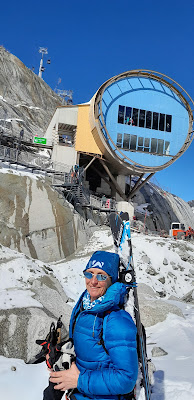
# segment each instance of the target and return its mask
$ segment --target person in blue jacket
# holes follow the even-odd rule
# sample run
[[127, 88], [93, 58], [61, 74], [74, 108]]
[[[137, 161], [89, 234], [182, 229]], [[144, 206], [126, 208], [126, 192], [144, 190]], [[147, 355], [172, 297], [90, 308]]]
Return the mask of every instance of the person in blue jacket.
[[55, 384], [54, 389], [64, 391], [74, 387], [75, 389], [71, 396], [71, 400], [85, 400], [90, 399], [109, 400], [119, 400], [121, 396], [132, 391], [136, 382], [138, 371], [138, 355], [137, 357], [136, 327], [129, 313], [122, 309], [127, 291], [125, 285], [118, 282], [119, 260], [118, 254], [102, 251], [97, 251], [92, 256], [83, 272], [85, 277], [86, 289], [81, 296], [73, 310], [70, 323], [70, 336], [73, 340], [76, 356], [76, 363], [72, 364], [69, 370], [54, 372], [50, 371], [50, 381]]

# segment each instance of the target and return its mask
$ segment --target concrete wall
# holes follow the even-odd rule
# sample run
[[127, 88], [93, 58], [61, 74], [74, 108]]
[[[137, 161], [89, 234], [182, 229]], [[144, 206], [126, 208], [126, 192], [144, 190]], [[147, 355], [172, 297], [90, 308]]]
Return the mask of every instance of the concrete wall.
[[[74, 147], [69, 147], [57, 144], [55, 144], [53, 148], [52, 157], [52, 161], [58, 163], [62, 163], [70, 167], [70, 168], [76, 164], [77, 152], [76, 152]], [[58, 170], [60, 169], [60, 165], [58, 168], [56, 164], [56, 170]]]
[[[77, 106], [66, 106], [57, 108], [51, 120], [46, 132], [45, 137], [54, 144], [52, 155], [52, 161], [66, 164], [70, 166], [75, 165], [77, 161], [77, 151], [82, 152], [94, 154], [102, 154], [95, 141], [92, 134], [89, 122], [89, 112], [90, 104], [85, 104]], [[59, 124], [72, 125], [77, 126], [76, 136], [75, 137], [75, 147], [69, 147], [59, 144], [58, 139], [58, 128]]]
[[107, 196], [111, 196], [111, 189], [109, 185], [102, 179], [101, 180], [101, 186], [99, 187], [97, 187], [97, 193], [101, 194], [105, 194]]
[[131, 203], [123, 201], [119, 201], [117, 204], [117, 209], [120, 213], [121, 211], [124, 212], [128, 212], [130, 221], [131, 221], [134, 215], [134, 207]]
[[58, 107], [55, 112], [48, 126], [46, 131], [45, 136], [47, 139], [57, 143], [58, 141], [58, 124], [60, 123], [72, 125], [77, 125], [78, 107], [79, 106], [64, 106], [62, 107]]
[[[125, 193], [126, 177], [123, 175], [118, 175], [116, 180], [117, 180], [118, 185], [119, 185], [123, 192], [124, 193]], [[118, 201], [122, 200], [122, 199], [118, 193], [116, 193], [116, 201]]]

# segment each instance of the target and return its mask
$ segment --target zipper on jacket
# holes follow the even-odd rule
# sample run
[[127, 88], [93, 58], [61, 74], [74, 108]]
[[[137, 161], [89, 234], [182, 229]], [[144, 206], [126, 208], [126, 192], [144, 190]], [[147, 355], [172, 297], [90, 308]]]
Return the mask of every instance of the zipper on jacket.
[[94, 333], [95, 325], [98, 314], [99, 313], [97, 313], [94, 320], [93, 327], [92, 335], [94, 339]]

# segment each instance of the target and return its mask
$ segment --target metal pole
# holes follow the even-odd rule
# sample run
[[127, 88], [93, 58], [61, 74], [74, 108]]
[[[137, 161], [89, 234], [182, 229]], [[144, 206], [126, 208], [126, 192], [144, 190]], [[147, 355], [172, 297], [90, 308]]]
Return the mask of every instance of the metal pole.
[[85, 172], [93, 162], [95, 160], [97, 156], [95, 156], [91, 159], [93, 160], [90, 160], [90, 161], [84, 169], [83, 172], [84, 174]]
[[43, 58], [44, 54], [48, 54], [47, 48], [41, 47], [39, 49], [39, 53], [43, 54], [42, 55], [40, 62], [39, 73], [38, 75], [41, 79], [42, 77], [42, 73], [44, 69], [43, 68]]
[[118, 193], [119, 193], [120, 197], [122, 197], [124, 201], [128, 201], [126, 196], [124, 192], [122, 190], [118, 184], [116, 180], [110, 171], [108, 167], [102, 159], [98, 160], [100, 161], [111, 180], [114, 185], [115, 188]]
[[[128, 202], [130, 198], [131, 199], [138, 190], [140, 190], [141, 187], [155, 174], [153, 173], [152, 173], [146, 177], [142, 183], [140, 183], [137, 187], [136, 184], [130, 193], [128, 197]], [[140, 181], [141, 176], [138, 181], [139, 183]], [[135, 187], [136, 185], [136, 189]]]
[[41, 79], [42, 77], [42, 71], [43, 61], [43, 57], [44, 53], [42, 53], [42, 57], [40, 61], [39, 74], [38, 75]]

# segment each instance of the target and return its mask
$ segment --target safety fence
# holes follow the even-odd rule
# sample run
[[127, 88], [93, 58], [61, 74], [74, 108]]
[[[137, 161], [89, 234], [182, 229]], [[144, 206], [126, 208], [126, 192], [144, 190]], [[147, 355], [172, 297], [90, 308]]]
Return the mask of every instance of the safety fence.
[[15, 148], [11, 148], [6, 146], [0, 145], [0, 158], [1, 160], [9, 163], [13, 163], [25, 166], [25, 167], [39, 170], [52, 172], [55, 173], [55, 171], [64, 172], [69, 173], [71, 167], [68, 165], [58, 162], [54, 162], [50, 159], [48, 157], [42, 156], [38, 154], [29, 152], [30, 151], [21, 151]]
[[117, 205], [116, 201], [111, 198], [107, 198], [104, 196], [103, 195], [103, 199], [98, 199], [100, 198], [93, 195], [90, 195], [90, 204], [93, 208], [94, 207], [105, 210], [116, 210], [117, 206]]
[[52, 185], [56, 187], [64, 187], [68, 193], [67, 198], [70, 202], [74, 198], [81, 204], [93, 208], [105, 211], [115, 210], [117, 209], [117, 205], [116, 201], [111, 198], [107, 198], [104, 196], [101, 198], [91, 194], [89, 190], [84, 186], [82, 182], [84, 174], [84, 169], [80, 168], [78, 173], [76, 175], [71, 172], [73, 171], [63, 173], [59, 172], [55, 172], [52, 177]]
[[73, 171], [73, 167], [59, 162], [55, 162], [51, 161], [48, 157], [41, 156], [41, 155], [25, 151], [21, 151], [15, 148], [11, 148], [6, 146], [0, 145], [0, 160], [13, 164], [20, 165], [33, 170], [39, 170], [43, 172], [52, 173], [52, 186], [57, 187], [62, 187], [68, 191], [67, 198], [70, 202], [73, 199], [79, 203], [84, 206], [89, 206], [96, 209], [106, 211], [116, 210], [117, 206], [116, 201], [110, 198], [106, 198], [104, 195], [101, 199], [96, 196], [91, 194], [89, 190], [83, 185], [84, 172], [84, 168], [79, 168], [79, 170], [76, 174]]

